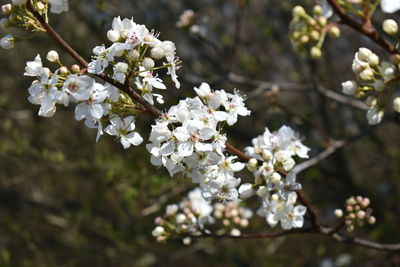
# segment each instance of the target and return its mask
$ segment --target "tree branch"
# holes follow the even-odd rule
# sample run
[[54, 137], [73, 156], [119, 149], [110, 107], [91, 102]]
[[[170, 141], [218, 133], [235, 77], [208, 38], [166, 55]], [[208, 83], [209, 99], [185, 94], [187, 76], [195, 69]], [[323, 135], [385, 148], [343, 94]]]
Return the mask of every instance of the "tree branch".
[[397, 49], [393, 45], [383, 38], [372, 24], [369, 19], [364, 20], [363, 23], [359, 23], [353, 19], [348, 15], [346, 13], [345, 9], [340, 6], [336, 0], [327, 0], [332, 7], [334, 11], [340, 18], [342, 23], [347, 25], [357, 31], [366, 36], [389, 52], [389, 53], [393, 54], [397, 53]]

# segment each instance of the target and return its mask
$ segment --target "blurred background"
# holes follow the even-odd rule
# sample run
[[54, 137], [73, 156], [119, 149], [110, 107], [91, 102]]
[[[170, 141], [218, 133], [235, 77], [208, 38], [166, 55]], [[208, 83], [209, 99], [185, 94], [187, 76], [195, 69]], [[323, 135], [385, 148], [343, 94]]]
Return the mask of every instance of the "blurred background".
[[[0, 49], [0, 266], [177, 266], [325, 266], [400, 266], [400, 255], [337, 243], [323, 236], [303, 235], [257, 240], [201, 239], [186, 247], [179, 240], [158, 244], [151, 235], [154, 218], [163, 214], [166, 204], [177, 203], [194, 186], [191, 182], [177, 178], [170, 178], [164, 169], [153, 168], [144, 145], [126, 150], [110, 136], [103, 136], [96, 145], [96, 132], [73, 120], [73, 109], [59, 106], [55, 116], [47, 119], [37, 116], [38, 108], [27, 101], [27, 90], [32, 80], [23, 76], [25, 63], [39, 53], [44, 57], [53, 48], [60, 53], [62, 61], [69, 65], [75, 62], [57, 47], [56, 43], [43, 34], [29, 41], [19, 43], [10, 51]], [[326, 138], [308, 124], [312, 121], [337, 140], [359, 135], [355, 140], [315, 166], [301, 173], [298, 178], [310, 200], [317, 205], [324, 223], [334, 223], [333, 209], [341, 208], [348, 197], [359, 194], [370, 197], [377, 224], [354, 231], [357, 236], [381, 242], [400, 242], [400, 236], [400, 149], [400, 120], [392, 113], [378, 127], [368, 128], [364, 111], [333, 101], [322, 94], [320, 90], [330, 90], [340, 93], [340, 83], [352, 78], [351, 64], [355, 53], [363, 45], [388, 60], [388, 53], [346, 27], [342, 27], [342, 39], [327, 39], [322, 60], [315, 62], [305, 56], [294, 53], [288, 35], [292, 9], [297, 3], [311, 8], [314, 1], [274, 0], [160, 0], [132, 1], [125, 0], [87, 1], [70, 0], [70, 12], [51, 17], [51, 23], [76, 50], [89, 60], [93, 46], [107, 43], [106, 34], [114, 16], [133, 17], [135, 21], [161, 33], [160, 39], [174, 41], [184, 66], [178, 73], [183, 86], [178, 90], [169, 88], [165, 108], [186, 96], [194, 96], [193, 87], [207, 80], [214, 88], [239, 89], [248, 96], [247, 105], [252, 111], [252, 117], [241, 118], [235, 127], [227, 130], [230, 141], [240, 148], [247, 146], [252, 138], [262, 133], [266, 126], [274, 130], [286, 123], [304, 135], [304, 143], [311, 148], [311, 156], [326, 149]], [[176, 27], [180, 14], [187, 9], [193, 9], [197, 15], [201, 37]], [[244, 232], [255, 233], [270, 230], [263, 218], [255, 216], [250, 227]], [[138, 118], [138, 127], [142, 136], [148, 136], [152, 118], [146, 114]], [[377, 12], [376, 19], [377, 25], [388, 16]], [[248, 204], [255, 210], [260, 206], [256, 198]], [[17, 36], [27, 36], [23, 31], [12, 31]], [[241, 180], [252, 180], [244, 171]], [[268, 82], [261, 85], [257, 80]]]

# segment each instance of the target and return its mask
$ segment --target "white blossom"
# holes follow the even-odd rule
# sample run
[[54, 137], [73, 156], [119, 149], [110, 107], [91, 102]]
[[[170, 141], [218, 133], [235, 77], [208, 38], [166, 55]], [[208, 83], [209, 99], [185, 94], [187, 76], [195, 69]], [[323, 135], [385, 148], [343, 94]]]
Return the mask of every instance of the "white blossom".
[[110, 135], [117, 136], [119, 140], [125, 149], [129, 148], [132, 145], [137, 146], [139, 145], [144, 141], [140, 134], [134, 131], [135, 127], [135, 119], [132, 115], [122, 119], [118, 116], [113, 116], [110, 120], [111, 124], [104, 129], [104, 133], [105, 132]]

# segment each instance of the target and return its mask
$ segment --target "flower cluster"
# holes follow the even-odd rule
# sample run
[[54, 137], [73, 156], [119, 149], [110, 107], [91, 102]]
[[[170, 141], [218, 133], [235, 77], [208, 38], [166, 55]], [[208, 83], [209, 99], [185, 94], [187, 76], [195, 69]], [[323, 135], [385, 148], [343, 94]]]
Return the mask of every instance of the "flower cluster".
[[[5, 29], [11, 27], [18, 27], [31, 28], [35, 31], [43, 31], [43, 29], [35, 23], [36, 19], [34, 17], [31, 12], [28, 11], [26, 7], [27, 3], [27, 0], [12, 0], [11, 3], [2, 5], [1, 8], [1, 13], [8, 17], [0, 19], [0, 27]], [[68, 4], [68, 0], [49, 0], [47, 1], [32, 1], [33, 7], [42, 15], [47, 14], [50, 3], [50, 12], [58, 14], [69, 10]], [[0, 47], [4, 49], [13, 49], [15, 42], [19, 40], [10, 34], [6, 34], [0, 41]]]
[[[356, 54], [352, 65], [352, 69], [356, 76], [356, 79], [348, 81], [342, 83], [342, 92], [348, 95], [352, 95], [358, 98], [366, 97], [366, 103], [369, 107], [367, 114], [368, 123], [372, 125], [379, 124], [383, 118], [385, 105], [391, 99], [394, 83], [399, 79], [399, 64], [400, 60], [394, 55], [392, 59], [393, 62], [381, 61], [377, 55], [367, 48], [360, 48]], [[395, 103], [400, 100], [395, 100], [393, 104], [396, 111], [400, 112], [399, 106]]]
[[[154, 105], [153, 95], [159, 103], [163, 103], [163, 97], [159, 94], [153, 93], [153, 89], [166, 89], [166, 87], [161, 79], [154, 74], [154, 71], [165, 68], [174, 82], [176, 87], [180, 87], [176, 71], [179, 67], [179, 60], [174, 53], [176, 49], [174, 43], [170, 41], [162, 41], [157, 38], [157, 34], [148, 30], [145, 25], [136, 24], [132, 19], [122, 19], [119, 17], [113, 19], [112, 28], [107, 33], [107, 37], [113, 44], [109, 47], [103, 46], [97, 46], [93, 49], [94, 57], [88, 68], [88, 73], [99, 74], [104, 73], [109, 66], [113, 66], [113, 72], [111, 76], [120, 83], [124, 83], [131, 84], [131, 80], [147, 102]], [[136, 79], [132, 80], [133, 76]]]
[[226, 157], [224, 153], [226, 137], [221, 131], [222, 123], [226, 122], [229, 126], [237, 122], [238, 116], [247, 116], [251, 113], [244, 105], [244, 99], [237, 91], [233, 94], [220, 90], [213, 91], [208, 84], [204, 83], [194, 91], [199, 95], [194, 98], [188, 98], [180, 101], [178, 105], [173, 106], [153, 125], [149, 140], [151, 143], [146, 146], [151, 155], [151, 161], [153, 165], [166, 167], [171, 176], [177, 173], [190, 177], [194, 183], [200, 184], [205, 199], [218, 199], [222, 201], [228, 201], [237, 199], [238, 195], [236, 188], [240, 182], [240, 178], [235, 178], [234, 173], [243, 169], [245, 165], [239, 162], [235, 162], [235, 156]]
[[[82, 75], [78, 65], [72, 66], [71, 71], [65, 67], [61, 67], [53, 73], [47, 68], [43, 66], [40, 54], [32, 61], [27, 62], [24, 75], [37, 78], [28, 89], [30, 95], [28, 99], [32, 104], [40, 105], [38, 116], [49, 117], [54, 115], [56, 111], [56, 104], [61, 104], [68, 107], [71, 103], [76, 104], [75, 111], [75, 119], [79, 121], [84, 120], [85, 125], [90, 128], [98, 128], [97, 141], [103, 133], [102, 125], [108, 120], [103, 117], [108, 115], [110, 125], [106, 127], [104, 132], [118, 137], [124, 148], [128, 148], [131, 145], [139, 145], [144, 140], [138, 133], [133, 131], [135, 128], [135, 119], [132, 115], [121, 118], [121, 111], [124, 107], [133, 113], [135, 107], [124, 94], [121, 98], [118, 90], [111, 86], [98, 83], [92, 78], [86, 75]], [[54, 51], [50, 51], [47, 56], [48, 60], [54, 62], [59, 61], [58, 54]], [[118, 109], [119, 113], [113, 112]]]
[[359, 196], [355, 197], [353, 196], [346, 200], [346, 209], [347, 213], [346, 217], [341, 209], [335, 210], [335, 216], [339, 218], [344, 217], [345, 221], [346, 228], [349, 232], [353, 231], [356, 226], [361, 227], [367, 222], [370, 224], [374, 224], [376, 222], [376, 218], [372, 214], [373, 210], [369, 207], [370, 203], [370, 199], [366, 197]]
[[301, 185], [296, 182], [296, 176], [294, 172], [290, 172], [293, 168], [295, 164], [294, 155], [303, 158], [308, 158], [308, 154], [309, 148], [302, 144], [298, 135], [289, 126], [283, 126], [276, 132], [271, 132], [266, 128], [264, 134], [253, 139], [251, 147], [246, 147], [246, 152], [251, 158], [248, 163], [248, 169], [253, 172], [255, 179], [255, 184], [245, 183], [239, 189], [239, 193], [242, 198], [248, 198], [255, 194], [262, 198], [262, 206], [257, 213], [266, 218], [268, 224], [273, 228], [280, 220], [282, 228], [287, 229], [294, 227], [301, 227], [303, 224], [303, 216], [307, 209], [302, 205], [295, 206], [297, 195], [296, 191], [301, 189]]
[[152, 233], [157, 239], [157, 241], [164, 241], [170, 238], [182, 238], [185, 244], [191, 244], [191, 237], [199, 236], [203, 233], [211, 232], [205, 227], [213, 225], [217, 228], [216, 234], [227, 234], [237, 236], [241, 235], [240, 228], [246, 228], [249, 224], [249, 220], [253, 215], [250, 209], [246, 208], [240, 206], [238, 201], [232, 201], [224, 204], [220, 203], [211, 204], [211, 202], [204, 199], [200, 188], [196, 188], [189, 192], [187, 197], [183, 201], [178, 204], [167, 205], [164, 216], [155, 219], [156, 226]]
[[156, 228], [152, 231], [153, 236], [157, 238], [157, 241], [164, 241], [169, 238], [179, 237], [184, 238], [183, 240], [185, 244], [189, 244], [191, 240], [190, 236], [200, 235], [202, 230], [204, 232], [204, 225], [215, 222], [211, 215], [213, 211], [213, 207], [210, 202], [205, 200], [202, 196], [201, 190], [197, 188], [189, 192], [187, 199], [186, 197], [180, 204], [173, 204], [166, 207], [165, 215], [162, 217], [155, 218]]
[[217, 223], [221, 222], [221, 227], [217, 232], [220, 234], [224, 234], [228, 233], [234, 236], [240, 236], [241, 234], [240, 228], [244, 228], [248, 227], [249, 223], [249, 219], [253, 216], [253, 212], [250, 209], [240, 206], [238, 201], [232, 201], [225, 204], [219, 203], [214, 204], [214, 210], [213, 215]]
[[302, 6], [297, 6], [293, 8], [293, 18], [290, 24], [290, 34], [292, 43], [296, 50], [304, 50], [309, 49], [310, 55], [312, 58], [317, 59], [323, 55], [321, 49], [327, 34], [329, 34], [336, 38], [340, 36], [340, 29], [334, 24], [328, 24], [328, 18], [332, 13], [330, 9], [326, 9], [326, 4], [323, 6], [319, 5], [315, 5], [312, 11], [312, 15], [307, 14]]

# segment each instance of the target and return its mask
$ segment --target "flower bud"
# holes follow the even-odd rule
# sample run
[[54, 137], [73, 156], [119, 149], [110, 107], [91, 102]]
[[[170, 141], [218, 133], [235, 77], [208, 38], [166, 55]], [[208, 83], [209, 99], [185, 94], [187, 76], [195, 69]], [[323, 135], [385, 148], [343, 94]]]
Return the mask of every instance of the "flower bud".
[[393, 101], [393, 107], [396, 112], [400, 113], [400, 97], [396, 97]]
[[310, 54], [313, 59], [317, 59], [321, 58], [322, 54], [322, 52], [320, 48], [316, 46], [315, 46], [311, 48], [310, 53]]
[[390, 59], [391, 63], [395, 64], [397, 64], [395, 65], [400, 64], [400, 54], [395, 54], [393, 55], [392, 55]]
[[155, 237], [158, 237], [162, 235], [165, 231], [163, 227], [162, 226], [158, 226], [152, 231], [152, 235]]
[[372, 54], [368, 56], [368, 63], [371, 65], [375, 65], [375, 66], [379, 64], [379, 57], [374, 53], [372, 53]]
[[181, 224], [185, 222], [186, 218], [186, 216], [184, 214], [180, 213], [178, 214], [177, 214], [176, 218], [176, 222], [179, 224]]
[[71, 71], [74, 73], [80, 73], [80, 66], [76, 64], [75, 64], [71, 66]]
[[115, 42], [119, 41], [121, 37], [118, 31], [113, 30], [109, 30], [107, 33], [107, 37], [111, 42]]
[[378, 101], [378, 100], [375, 96], [371, 95], [366, 99], [365, 104], [370, 107], [375, 107], [377, 105]]
[[129, 67], [127, 63], [123, 62], [118, 62], [115, 66], [115, 71], [119, 73], [127, 73], [129, 69]]
[[310, 39], [308, 35], [302, 35], [299, 40], [300, 42], [300, 43], [304, 44], [308, 43]]
[[370, 199], [366, 197], [367, 198], [364, 198], [361, 204], [363, 208], [364, 206], [364, 208], [368, 206], [369, 206], [370, 202]]
[[335, 216], [338, 218], [342, 217], [343, 215], [343, 211], [340, 209], [336, 209], [334, 212]]
[[59, 72], [61, 75], [65, 75], [68, 74], [68, 70], [67, 67], [63, 66], [59, 68]]
[[341, 84], [342, 88], [342, 92], [345, 94], [350, 95], [354, 95], [358, 87], [357, 82], [355, 81], [346, 81]]
[[271, 179], [273, 183], [279, 183], [281, 180], [281, 175], [279, 173], [275, 172], [271, 175]]
[[312, 40], [317, 41], [318, 41], [320, 37], [320, 33], [318, 31], [314, 30], [310, 32], [310, 36]]
[[241, 219], [240, 224], [240, 226], [244, 228], [248, 226], [249, 225], [249, 221], [246, 219]]
[[370, 125], [375, 125], [380, 123], [383, 117], [384, 113], [384, 112], [377, 107], [372, 107], [374, 108], [370, 108], [367, 112], [367, 116], [368, 122]]
[[151, 56], [156, 59], [160, 59], [164, 57], [165, 55], [164, 51], [161, 47], [157, 46], [151, 49]]
[[41, 2], [38, 2], [36, 5], [36, 9], [39, 11], [43, 11], [45, 9], [45, 5]]
[[359, 48], [359, 52], [358, 50], [357, 54], [360, 61], [367, 62], [368, 58], [372, 53], [372, 51], [370, 49], [362, 47], [363, 48]]
[[135, 62], [140, 56], [139, 52], [135, 49], [134, 49], [130, 51], [128, 55], [130, 59], [134, 60]]
[[241, 185], [238, 190], [239, 193], [241, 198], [248, 198], [254, 195], [254, 190], [252, 186], [253, 185], [249, 183], [245, 183]]
[[349, 205], [348, 206], [347, 204], [346, 209], [348, 212], [352, 212], [353, 210], [353, 206]]
[[58, 62], [59, 60], [59, 55], [56, 51], [52, 50], [48, 52], [46, 58], [48, 61], [53, 62]]
[[373, 216], [370, 216], [368, 219], [368, 223], [371, 224], [375, 224], [376, 220], [377, 219]]
[[236, 229], [232, 229], [230, 233], [232, 236], [240, 236], [241, 234], [240, 230]]
[[356, 217], [357, 216], [353, 213], [351, 213], [347, 216], [351, 219], [354, 220]]
[[360, 79], [364, 81], [369, 81], [374, 79], [374, 74], [373, 70], [369, 69], [366, 69], [362, 71], [359, 75]]
[[325, 17], [319, 17], [318, 20], [317, 19], [319, 25], [323, 27], [326, 26], [327, 22], [327, 18]]
[[149, 70], [151, 70], [153, 67], [154, 69], [155, 63], [151, 58], [146, 57], [143, 61], [142, 63], [144, 68], [144, 69]]
[[377, 80], [373, 83], [375, 84], [373, 85], [375, 90], [378, 92], [382, 92], [386, 87], [385, 83], [383, 83], [385, 82], [381, 80]]
[[299, 6], [295, 6], [292, 11], [292, 15], [295, 17], [300, 17], [305, 15], [306, 13], [303, 7], [298, 5]]
[[171, 204], [173, 205], [168, 205], [166, 208], [166, 215], [173, 215], [177, 212], [179, 208], [177, 204]]
[[161, 47], [163, 50], [165, 55], [169, 55], [173, 53], [176, 49], [174, 43], [170, 41], [164, 41], [163, 43], [162, 41]]
[[14, 37], [10, 34], [8, 34], [4, 36], [0, 41], [0, 47], [4, 49], [12, 49], [14, 47], [15, 41]]
[[253, 158], [251, 158], [248, 162], [248, 166], [253, 169], [255, 169], [257, 167], [258, 163], [257, 159]]
[[258, 189], [256, 194], [261, 198], [263, 198], [267, 196], [269, 192], [268, 193], [268, 189], [264, 186], [260, 186], [259, 189]]
[[321, 16], [323, 11], [322, 7], [319, 5], [315, 5], [313, 8], [313, 14], [317, 16]]
[[336, 38], [340, 37], [341, 32], [339, 27], [335, 26], [334, 26], [330, 28], [328, 32], [332, 37]]
[[262, 152], [262, 156], [265, 161], [269, 161], [271, 159], [272, 155], [271, 151], [267, 150], [264, 149]]
[[364, 219], [366, 214], [365, 211], [361, 210], [357, 212], [357, 218], [360, 219]]
[[10, 4], [6, 4], [1, 6], [1, 11], [3, 15], [5, 15], [9, 14], [12, 10], [12, 5]]
[[398, 24], [392, 19], [386, 19], [383, 23], [383, 29], [387, 34], [392, 35], [396, 35], [398, 32]]

